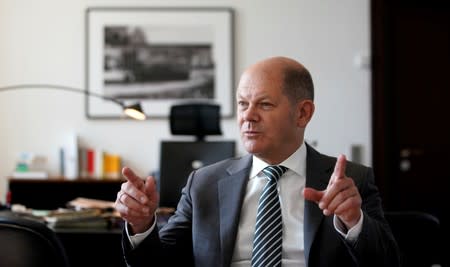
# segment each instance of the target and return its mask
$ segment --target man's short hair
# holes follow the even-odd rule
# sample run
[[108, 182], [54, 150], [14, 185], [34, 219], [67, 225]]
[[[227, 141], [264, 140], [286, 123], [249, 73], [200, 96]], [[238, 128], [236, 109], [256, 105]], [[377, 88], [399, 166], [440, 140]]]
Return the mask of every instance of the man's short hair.
[[309, 72], [306, 68], [297, 68], [289, 66], [284, 70], [283, 90], [290, 100], [296, 102], [300, 100], [305, 99], [314, 100], [314, 87], [313, 83], [312, 78]]

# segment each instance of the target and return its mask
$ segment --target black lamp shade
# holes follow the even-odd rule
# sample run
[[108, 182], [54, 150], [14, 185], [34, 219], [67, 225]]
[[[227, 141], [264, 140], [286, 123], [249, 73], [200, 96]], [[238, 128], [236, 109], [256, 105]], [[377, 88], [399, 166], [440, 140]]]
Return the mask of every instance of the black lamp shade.
[[127, 106], [124, 107], [124, 113], [130, 117], [135, 119], [138, 120], [145, 120], [146, 118], [146, 117], [139, 102], [135, 104]]

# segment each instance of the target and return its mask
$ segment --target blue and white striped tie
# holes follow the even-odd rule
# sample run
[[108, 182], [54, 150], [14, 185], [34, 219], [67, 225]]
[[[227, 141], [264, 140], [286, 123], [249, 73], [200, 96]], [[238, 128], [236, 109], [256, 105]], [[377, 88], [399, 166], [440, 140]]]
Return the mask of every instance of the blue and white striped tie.
[[277, 188], [277, 180], [286, 172], [287, 168], [283, 166], [275, 165], [277, 166], [269, 166], [263, 169], [263, 173], [267, 176], [268, 180], [263, 190], [259, 200], [256, 221], [255, 234], [253, 242], [252, 261], [252, 267], [258, 267], [281, 266], [282, 252], [282, 216], [280, 203]]

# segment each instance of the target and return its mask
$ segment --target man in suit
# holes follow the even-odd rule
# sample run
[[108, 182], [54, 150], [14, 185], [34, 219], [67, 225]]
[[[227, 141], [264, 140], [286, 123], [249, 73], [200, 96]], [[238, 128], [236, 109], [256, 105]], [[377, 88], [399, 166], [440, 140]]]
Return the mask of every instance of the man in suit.
[[118, 192], [115, 207], [127, 223], [123, 235], [123, 244], [125, 259], [130, 266], [227, 266], [252, 266], [254, 232], [259, 199], [267, 178], [262, 170], [269, 165], [281, 165], [287, 167], [287, 171], [280, 177], [276, 185], [281, 209], [282, 226], [280, 252], [281, 263], [261, 264], [268, 266], [398, 266], [398, 251], [396, 243], [383, 216], [380, 196], [374, 183], [373, 173], [370, 168], [346, 161], [345, 155], [334, 158], [319, 153], [304, 141], [305, 130], [314, 112], [314, 92], [312, 79], [307, 69], [297, 61], [283, 57], [272, 57], [256, 63], [245, 70], [240, 79], [236, 95], [238, 120], [242, 142], [249, 155], [226, 160], [198, 169], [190, 174], [175, 213], [161, 230], [157, 229], [155, 214], [158, 203], [158, 195], [153, 177], [142, 179], [126, 166], [122, 171], [127, 180]]

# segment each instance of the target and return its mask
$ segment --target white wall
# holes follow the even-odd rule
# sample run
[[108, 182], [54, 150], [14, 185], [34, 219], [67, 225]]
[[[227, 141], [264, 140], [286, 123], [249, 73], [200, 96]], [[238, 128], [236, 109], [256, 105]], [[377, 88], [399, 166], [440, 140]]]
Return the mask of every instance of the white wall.
[[[273, 0], [136, 1], [112, 0], [108, 1], [14, 0], [0, 0], [0, 86], [28, 83], [51, 83], [83, 88], [85, 79], [85, 29], [84, 12], [87, 7], [100, 6], [219, 6], [232, 7], [235, 11], [235, 86], [242, 70], [256, 61], [269, 56], [282, 55], [295, 58], [309, 68], [314, 79], [316, 91], [316, 113], [306, 134], [307, 140], [317, 141], [317, 148], [323, 152], [333, 155], [344, 153], [349, 155], [351, 144], [360, 144], [363, 148], [363, 162], [371, 165], [371, 155], [370, 71], [355, 64], [359, 56], [368, 56], [370, 52], [369, 0], [345, 0], [341, 1], [325, 0]], [[17, 157], [22, 150], [47, 155], [49, 162], [50, 175], [58, 175], [58, 150], [72, 132], [78, 134], [83, 144], [95, 146], [120, 154], [126, 164], [144, 175], [159, 167], [159, 141], [171, 138], [167, 119], [141, 121], [111, 121], [87, 120], [85, 116], [84, 96], [66, 92], [33, 90], [0, 93], [0, 201], [5, 197], [5, 178], [14, 169]], [[222, 121], [225, 139], [239, 139], [238, 131], [233, 118]], [[241, 146], [238, 153], [244, 153]]]

